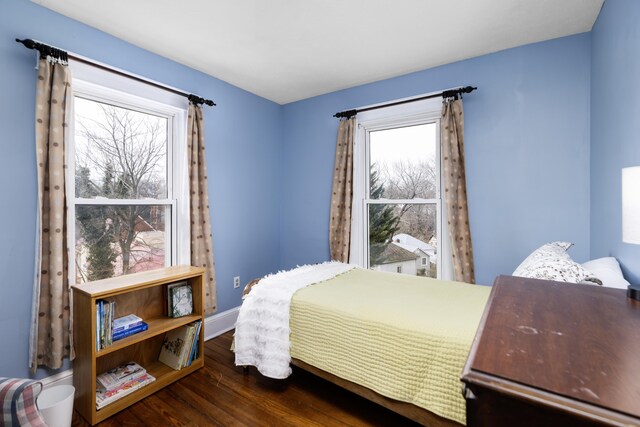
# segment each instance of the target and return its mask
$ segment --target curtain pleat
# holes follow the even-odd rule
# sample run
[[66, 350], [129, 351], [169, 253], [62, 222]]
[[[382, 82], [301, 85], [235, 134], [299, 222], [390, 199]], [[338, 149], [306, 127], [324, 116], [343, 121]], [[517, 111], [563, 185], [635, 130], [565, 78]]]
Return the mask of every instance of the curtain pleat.
[[472, 244], [469, 223], [469, 216], [467, 202], [464, 151], [464, 118], [462, 100], [445, 99], [443, 103], [441, 126], [441, 150], [444, 184], [444, 197], [447, 208], [447, 217], [451, 242], [452, 258], [455, 280], [474, 284], [475, 279]]
[[188, 112], [187, 144], [188, 150], [190, 198], [191, 240], [191, 265], [206, 268], [204, 280], [204, 294], [205, 314], [210, 314], [216, 312], [216, 286], [211, 224], [205, 156], [205, 145], [203, 112], [200, 106], [190, 105]]
[[330, 250], [331, 260], [349, 262], [350, 236], [351, 228], [353, 163], [355, 117], [340, 120], [337, 137], [331, 200], [329, 232]]
[[67, 66], [58, 62], [40, 58], [39, 64], [36, 91], [36, 120], [35, 127], [38, 186], [38, 210], [36, 268], [32, 314], [29, 366], [33, 372], [41, 365], [54, 369], [61, 368], [64, 357], [73, 358], [72, 314], [68, 278], [67, 218], [67, 206], [65, 194], [65, 139], [67, 135], [72, 98], [71, 83], [71, 74]]

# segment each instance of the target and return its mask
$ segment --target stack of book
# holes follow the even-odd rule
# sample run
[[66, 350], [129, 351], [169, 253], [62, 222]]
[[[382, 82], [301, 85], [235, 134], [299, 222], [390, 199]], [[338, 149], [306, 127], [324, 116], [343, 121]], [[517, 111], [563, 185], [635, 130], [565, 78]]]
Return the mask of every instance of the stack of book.
[[96, 408], [100, 409], [109, 404], [114, 402], [140, 388], [156, 380], [155, 378], [146, 372], [146, 370], [135, 362], [129, 362], [97, 376], [96, 381], [97, 392], [96, 393]]
[[115, 304], [113, 301], [99, 300], [96, 303], [96, 349], [99, 350], [104, 348], [112, 344], [112, 332]]
[[166, 292], [167, 296], [166, 303], [166, 308], [165, 308], [167, 316], [175, 318], [185, 316], [193, 313], [193, 298], [191, 285], [185, 281], [183, 282], [173, 283], [166, 286]]
[[148, 324], [139, 317], [130, 313], [129, 315], [118, 318], [114, 320], [113, 326], [113, 330], [112, 341], [114, 342], [126, 337], [144, 331], [148, 329]]
[[143, 321], [140, 317], [132, 314], [122, 317], [114, 319], [115, 305], [114, 301], [98, 300], [96, 303], [96, 349], [100, 350], [109, 346], [114, 342], [134, 334], [144, 331], [148, 329], [148, 324]]
[[165, 334], [163, 345], [159, 357], [160, 361], [173, 369], [178, 370], [191, 365], [192, 362], [198, 358], [199, 336], [201, 329], [202, 321], [197, 321], [192, 323], [185, 325], [170, 331]]

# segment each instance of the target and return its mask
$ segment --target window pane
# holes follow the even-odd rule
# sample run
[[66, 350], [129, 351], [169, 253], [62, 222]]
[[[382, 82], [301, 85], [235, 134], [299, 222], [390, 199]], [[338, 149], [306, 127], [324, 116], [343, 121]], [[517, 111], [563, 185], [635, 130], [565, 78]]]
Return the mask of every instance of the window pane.
[[369, 268], [376, 270], [431, 277], [437, 278], [437, 247], [436, 204], [369, 204]]
[[74, 104], [75, 112], [75, 160], [76, 164], [75, 177], [76, 197], [83, 198], [104, 197], [114, 199], [167, 198], [167, 159], [168, 119], [145, 113], [77, 97]]
[[76, 206], [75, 226], [76, 230], [75, 242], [76, 272], [76, 283], [79, 283], [164, 267], [166, 256], [170, 250], [165, 232], [165, 222], [170, 222], [170, 207], [162, 205], [137, 205], [133, 206], [93, 205]]
[[375, 199], [385, 198], [390, 199], [408, 199], [419, 198], [432, 199], [436, 197], [437, 176], [436, 155], [436, 123], [425, 124], [370, 132], [369, 136], [370, 160], [370, 198]]

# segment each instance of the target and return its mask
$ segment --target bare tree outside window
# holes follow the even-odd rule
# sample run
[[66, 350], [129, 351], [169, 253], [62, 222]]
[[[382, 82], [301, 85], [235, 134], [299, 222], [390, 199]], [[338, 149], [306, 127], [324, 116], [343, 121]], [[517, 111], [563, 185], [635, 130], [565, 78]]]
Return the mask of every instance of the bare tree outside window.
[[165, 230], [168, 208], [160, 203], [149, 203], [150, 200], [164, 201], [168, 198], [167, 179], [167, 166], [168, 122], [167, 118], [87, 99], [75, 97], [75, 166], [76, 216], [76, 281], [81, 282], [100, 279], [164, 266], [166, 247]]
[[[435, 199], [437, 182], [436, 175], [436, 169], [434, 160], [430, 159], [426, 161], [411, 162], [402, 160], [386, 166], [381, 173], [387, 185], [385, 193], [389, 199]], [[409, 203], [400, 208], [397, 214], [399, 218], [399, 228], [422, 241], [429, 243], [436, 235], [436, 209], [419, 209]]]

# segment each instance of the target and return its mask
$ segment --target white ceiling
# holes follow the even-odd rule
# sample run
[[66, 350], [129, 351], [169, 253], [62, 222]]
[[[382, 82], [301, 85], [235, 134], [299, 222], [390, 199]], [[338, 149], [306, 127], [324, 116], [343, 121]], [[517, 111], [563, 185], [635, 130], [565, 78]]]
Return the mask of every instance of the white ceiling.
[[106, 32], [133, 44], [206, 73], [258, 95], [282, 104], [513, 47], [591, 30], [604, 0], [181, 0], [31, 0], [41, 5]]

